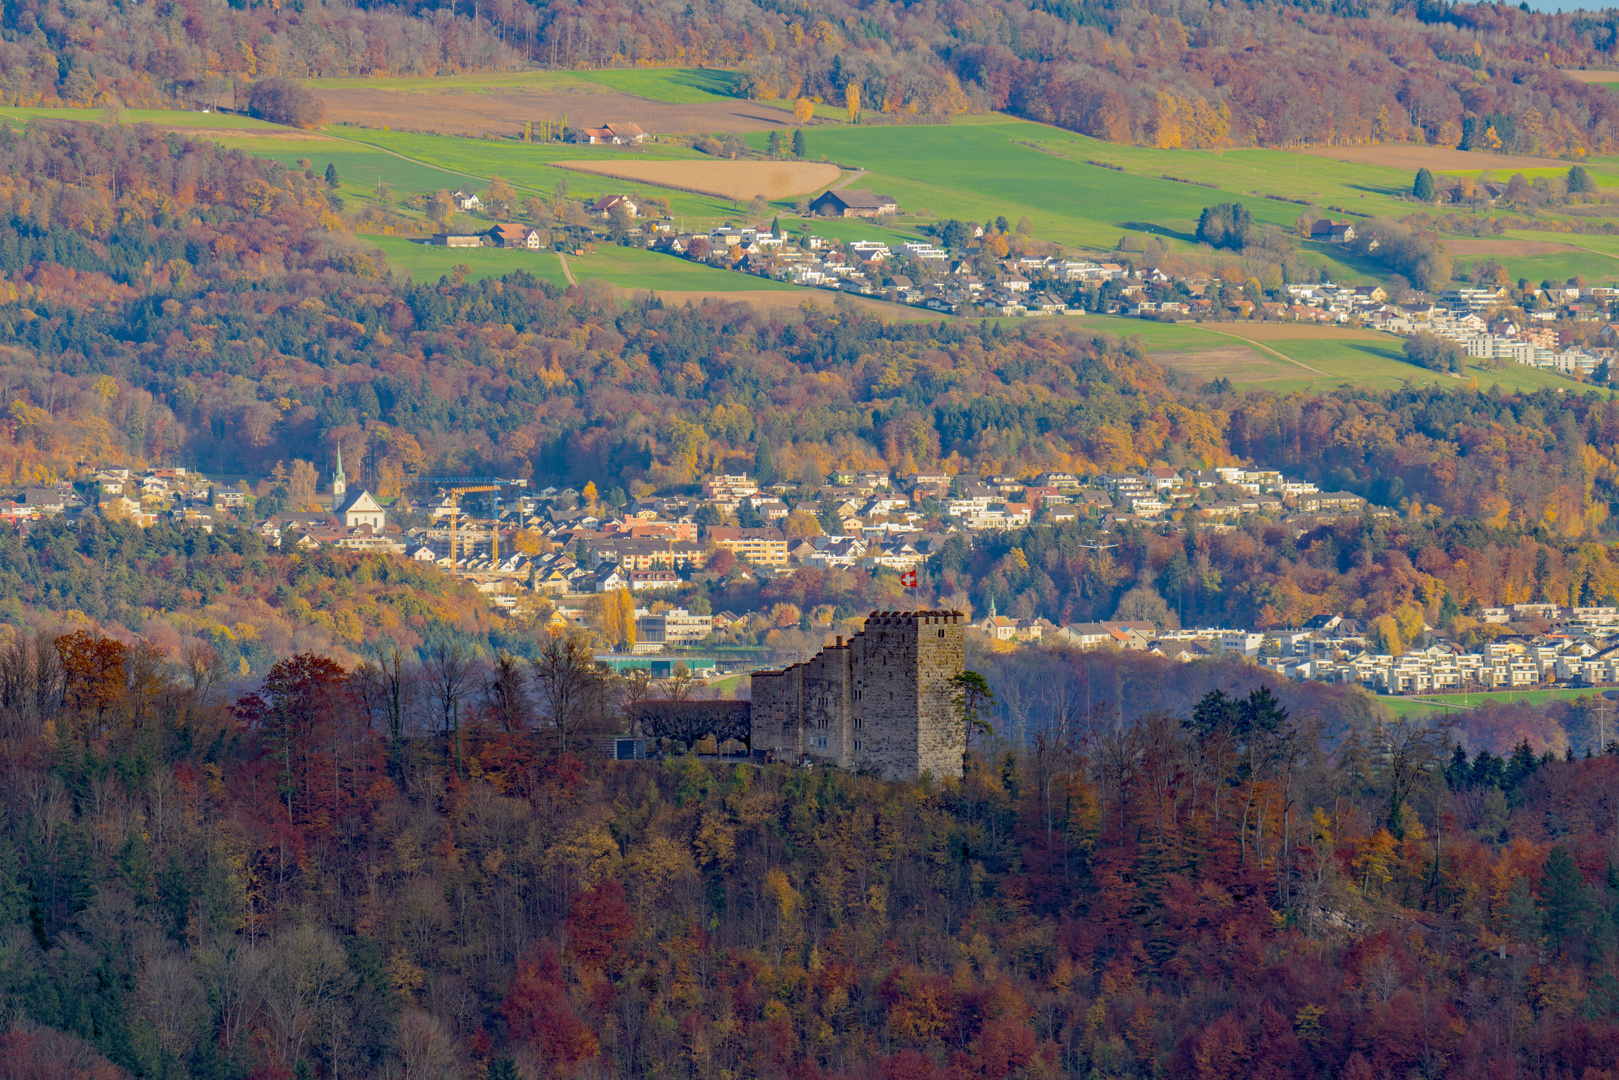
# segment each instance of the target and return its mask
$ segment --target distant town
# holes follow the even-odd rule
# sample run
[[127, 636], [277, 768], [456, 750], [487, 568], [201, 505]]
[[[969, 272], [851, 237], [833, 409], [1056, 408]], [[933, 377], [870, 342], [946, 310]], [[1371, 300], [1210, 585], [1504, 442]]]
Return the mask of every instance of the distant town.
[[[0, 501], [0, 515], [25, 532], [44, 517], [94, 514], [147, 526], [163, 523], [208, 530], [227, 524], [250, 527], [280, 550], [332, 548], [404, 556], [461, 577], [507, 614], [540, 611], [557, 626], [585, 622], [595, 596], [626, 593], [633, 598], [635, 633], [627, 656], [602, 658], [617, 665], [667, 668], [678, 658], [700, 677], [721, 672], [701, 650], [771, 626], [766, 612], [712, 611], [704, 587], [742, 578], [766, 579], [807, 567], [897, 575], [921, 567], [954, 535], [974, 542], [992, 533], [1038, 525], [1086, 524], [1106, 543], [1122, 529], [1230, 531], [1259, 519], [1303, 532], [1344, 515], [1393, 516], [1352, 493], [1326, 491], [1273, 470], [1226, 467], [1205, 470], [1156, 467], [1133, 473], [952, 476], [942, 473], [833, 472], [819, 485], [757, 483], [748, 475], [711, 475], [694, 492], [640, 497], [612, 506], [594, 490], [486, 478], [447, 483], [417, 504], [401, 496], [382, 503], [366, 489], [349, 487], [340, 465], [311, 505], [278, 507], [287, 482], [309, 483], [309, 475], [252, 484], [214, 480], [187, 468], [104, 469]], [[1339, 614], [1296, 629], [1200, 628], [1128, 620], [1065, 624], [988, 612], [971, 613], [967, 630], [999, 649], [1037, 643], [1083, 649], [1139, 650], [1184, 661], [1237, 654], [1291, 679], [1358, 684], [1381, 695], [1526, 688], [1550, 683], [1619, 684], [1619, 608], [1522, 604], [1474, 613], [1486, 624], [1501, 624], [1495, 638], [1470, 650], [1423, 627], [1400, 656], [1380, 651], [1369, 626]]]
[[[1010, 222], [943, 222], [934, 241], [841, 240], [816, 234], [810, 219], [796, 235], [779, 224], [721, 225], [704, 234], [680, 231], [671, 219], [652, 219], [630, 194], [597, 198], [587, 211], [614, 239], [745, 274], [922, 308], [942, 314], [1003, 317], [1100, 313], [1167, 322], [1235, 319], [1360, 325], [1409, 338], [1424, 332], [1459, 345], [1457, 356], [1485, 362], [1509, 362], [1557, 371], [1573, 379], [1589, 380], [1616, 358], [1615, 329], [1608, 325], [1608, 308], [1619, 296], [1619, 289], [1547, 281], [1535, 286], [1523, 282], [1522, 318], [1504, 313], [1512, 291], [1506, 286], [1451, 288], [1431, 300], [1414, 293], [1397, 302], [1383, 286], [1292, 282], [1263, 293], [1236, 287], [1209, 272], [1177, 273], [1142, 263], [1138, 253], [1121, 252], [1114, 262], [1054, 254], [1011, 255], [1004, 241]], [[541, 250], [557, 242], [566, 249], [581, 244], [579, 237], [553, 239], [549, 233], [521, 224], [503, 223], [482, 232], [440, 233], [427, 242], [450, 247], [497, 247]], [[889, 221], [899, 208], [894, 200], [867, 190], [829, 191], [800, 208], [813, 217]], [[1311, 227], [1311, 239], [1341, 245], [1355, 239], [1353, 224], [1322, 218]], [[456, 207], [472, 213], [483, 207], [476, 193], [461, 191], [453, 195]], [[1570, 329], [1584, 323], [1601, 324], [1595, 335]]]

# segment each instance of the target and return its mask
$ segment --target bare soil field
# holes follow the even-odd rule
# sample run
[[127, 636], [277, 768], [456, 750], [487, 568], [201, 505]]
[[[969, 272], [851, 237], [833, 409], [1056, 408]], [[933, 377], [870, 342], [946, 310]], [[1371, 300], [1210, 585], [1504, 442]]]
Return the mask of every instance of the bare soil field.
[[747, 200], [761, 194], [772, 200], [813, 192], [838, 179], [842, 170], [835, 165], [805, 162], [705, 161], [639, 161], [614, 159], [607, 161], [557, 161], [556, 167], [738, 200]]
[[1227, 347], [1218, 347], [1193, 351], [1166, 351], [1149, 353], [1154, 361], [1200, 378], [1211, 379], [1222, 377], [1235, 378], [1245, 383], [1296, 378], [1300, 373], [1298, 369], [1262, 355], [1258, 355], [1238, 344]]
[[1562, 73], [1574, 80], [1585, 83], [1619, 83], [1619, 71], [1607, 70], [1592, 71], [1563, 69]]
[[1546, 241], [1534, 241], [1505, 238], [1453, 238], [1447, 237], [1442, 240], [1446, 248], [1452, 255], [1499, 255], [1515, 257], [1580, 251], [1585, 250], [1569, 243]]
[[1412, 171], [1425, 167], [1437, 172], [1464, 172], [1559, 168], [1567, 169], [1573, 163], [1553, 158], [1507, 155], [1467, 151], [1441, 147], [1423, 147], [1401, 144], [1384, 145], [1319, 147], [1306, 149], [1303, 153], [1351, 163], [1391, 167]]
[[745, 100], [691, 104], [668, 104], [604, 89], [597, 93], [582, 88], [562, 93], [513, 90], [494, 92], [408, 92], [371, 88], [314, 89], [313, 93], [323, 101], [329, 122], [449, 135], [519, 134], [526, 122], [543, 120], [593, 126], [614, 122], [635, 123], [650, 134], [669, 134], [759, 131], [791, 126], [792, 113]]
[[1296, 340], [1300, 339], [1321, 340], [1385, 340], [1387, 335], [1374, 331], [1360, 328], [1289, 323], [1242, 322], [1202, 324], [1204, 328], [1255, 341]]

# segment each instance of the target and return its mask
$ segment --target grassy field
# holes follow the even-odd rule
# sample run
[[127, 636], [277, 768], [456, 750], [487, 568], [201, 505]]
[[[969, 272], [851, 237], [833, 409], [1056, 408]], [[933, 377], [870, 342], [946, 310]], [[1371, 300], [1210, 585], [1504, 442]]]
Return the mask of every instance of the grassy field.
[[1601, 692], [1593, 689], [1556, 688], [1548, 690], [1480, 693], [1465, 695], [1452, 694], [1417, 697], [1378, 696], [1376, 700], [1400, 717], [1431, 716], [1441, 713], [1456, 714], [1466, 709], [1476, 707], [1488, 700], [1500, 703], [1527, 702], [1538, 705], [1553, 700], [1571, 700], [1583, 696], [1589, 696]]
[[[1468, 366], [1467, 381], [1412, 365], [1404, 359], [1400, 338], [1346, 329], [1341, 337], [1270, 337], [1270, 333], [1285, 334], [1289, 328], [1260, 324], [1252, 328], [1239, 323], [1201, 325], [1160, 323], [1112, 316], [1086, 315], [1076, 318], [1083, 328], [1125, 340], [1138, 339], [1143, 351], [1167, 365], [1204, 380], [1227, 378], [1235, 385], [1285, 392], [1330, 390], [1345, 385], [1381, 390], [1396, 389], [1408, 383], [1463, 387], [1475, 378], [1481, 387], [1500, 385], [1503, 390], [1576, 389], [1581, 385], [1554, 373], [1511, 363], [1495, 371]], [[1301, 336], [1314, 328], [1299, 327]]]
[[[185, 110], [152, 110], [132, 109], [122, 112], [122, 121], [128, 124], [151, 123], [162, 127], [273, 132], [297, 135], [297, 130], [243, 115], [215, 112], [204, 113]], [[9, 107], [0, 107], [0, 117], [25, 123], [32, 119], [103, 123], [108, 119], [104, 110], [42, 107]]]
[[390, 269], [420, 282], [436, 281], [442, 277], [453, 275], [458, 264], [470, 267], [468, 278], [476, 280], [492, 276], [501, 276], [520, 269], [558, 285], [565, 285], [566, 281], [558, 255], [554, 252], [515, 251], [491, 248], [453, 249], [431, 246], [403, 237], [368, 235], [361, 238], [382, 250], [387, 257]]
[[[577, 281], [600, 280], [626, 290], [723, 293], [778, 291], [806, 292], [793, 286], [711, 268], [659, 253], [604, 244], [586, 256], [567, 256], [568, 265]], [[453, 249], [431, 246], [409, 238], [371, 235], [363, 238], [385, 252], [390, 268], [419, 282], [453, 275], [457, 266], [466, 265], [470, 279], [498, 276], [520, 269], [562, 286], [567, 282], [557, 253], [516, 251], [491, 248]]]
[[[1118, 146], [1032, 122], [988, 114], [945, 125], [814, 124], [808, 131], [809, 157], [866, 171], [854, 185], [895, 195], [905, 212], [890, 229], [857, 220], [798, 222], [790, 198], [771, 204], [787, 228], [838, 238], [905, 241], [939, 218], [1028, 220], [1035, 237], [1102, 254], [1153, 234], [1177, 248], [1191, 248], [1200, 210], [1218, 201], [1241, 200], [1259, 220], [1288, 228], [1304, 213], [1405, 215], [1417, 208], [1402, 197], [1411, 180], [1406, 170], [1275, 150], [1190, 151]], [[338, 191], [351, 211], [377, 201], [383, 184], [390, 206], [442, 188], [484, 189], [491, 175], [505, 176], [522, 197], [551, 194], [564, 179], [573, 197], [589, 198], [627, 190], [667, 198], [678, 228], [696, 230], [747, 220], [744, 208], [730, 200], [558, 169], [555, 161], [622, 154], [637, 160], [707, 160], [679, 140], [655, 141], [635, 152], [331, 126], [324, 138], [229, 114], [131, 110], [126, 119], [207, 130], [228, 145], [293, 166], [307, 158], [318, 173], [334, 163], [343, 181]], [[1214, 333], [1121, 320], [1120, 332], [1204, 375], [1282, 390], [1348, 383], [1388, 388], [1410, 381], [1454, 381], [1403, 362], [1397, 342], [1281, 340], [1259, 346]], [[320, 87], [367, 86], [397, 90], [617, 91], [671, 103], [704, 103], [733, 97], [736, 73], [709, 69], [642, 68], [586, 72], [532, 72], [430, 79], [319, 80]], [[1500, 238], [1500, 255], [1512, 277], [1619, 281], [1619, 237], [1514, 231]], [[616, 254], [579, 269], [585, 279], [621, 274], [625, 288], [756, 293], [771, 283], [686, 265], [633, 264]], [[1383, 269], [1326, 244], [1304, 244], [1302, 253], [1337, 280], [1354, 283], [1382, 279]], [[417, 275], [446, 273], [467, 256], [410, 245], [389, 251], [398, 265]], [[1512, 366], [1500, 372], [1468, 371], [1483, 385], [1524, 388], [1575, 385], [1545, 372]], [[17, 122], [40, 116], [101, 122], [98, 110], [0, 109]], [[519, 254], [493, 251], [475, 254], [475, 273], [492, 273]], [[1590, 163], [1600, 182], [1619, 183], [1619, 155]], [[1569, 244], [1572, 250], [1519, 254], [1525, 242]], [[1488, 244], [1455, 257], [1462, 269], [1494, 252]], [[1087, 317], [1084, 324], [1101, 328], [1109, 323]], [[748, 136], [762, 148], [765, 135]]]
[[713, 293], [766, 292], [803, 293], [809, 290], [752, 276], [712, 268], [669, 255], [637, 249], [602, 245], [592, 254], [582, 257], [569, 257], [569, 264], [578, 280], [602, 280], [624, 289], [686, 292], [701, 291]]
[[738, 72], [718, 69], [639, 68], [635, 69], [611, 69], [578, 73], [579, 78], [626, 93], [654, 100], [677, 104], [693, 104], [735, 98]]

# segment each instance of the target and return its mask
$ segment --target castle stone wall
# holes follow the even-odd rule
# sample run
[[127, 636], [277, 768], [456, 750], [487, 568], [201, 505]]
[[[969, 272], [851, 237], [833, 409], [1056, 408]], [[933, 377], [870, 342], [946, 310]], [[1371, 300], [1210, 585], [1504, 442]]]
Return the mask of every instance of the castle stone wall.
[[753, 674], [752, 747], [845, 767], [865, 767], [892, 779], [914, 779], [926, 771], [939, 778], [962, 776], [966, 737], [954, 706], [951, 681], [964, 667], [964, 616], [959, 612], [934, 611], [898, 612], [872, 612], [862, 632], [823, 651], [807, 662], [779, 672], [765, 671]]

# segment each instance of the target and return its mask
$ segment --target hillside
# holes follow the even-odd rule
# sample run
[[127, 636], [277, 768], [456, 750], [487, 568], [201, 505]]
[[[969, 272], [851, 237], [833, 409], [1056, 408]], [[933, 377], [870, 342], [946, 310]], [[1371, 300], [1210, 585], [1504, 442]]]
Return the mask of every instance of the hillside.
[[1558, 66], [1612, 66], [1614, 26], [1603, 17], [1541, 14], [1504, 6], [1435, 4], [1273, 5], [1247, 2], [1198, 12], [1171, 4], [1037, 3], [999, 0], [962, 19], [899, 2], [862, 6], [832, 0], [791, 10], [755, 4], [491, 5], [462, 21], [454, 4], [333, 4], [306, 11], [269, 3], [222, 7], [206, 18], [197, 5], [174, 3], [87, 12], [77, 22], [61, 0], [10, 5], [0, 26], [6, 104], [91, 106], [113, 96], [128, 105], [234, 103], [241, 84], [276, 78], [449, 74], [539, 66], [590, 69], [651, 64], [741, 68], [737, 89], [746, 97], [789, 100], [805, 96], [875, 113], [937, 118], [1000, 108], [1114, 141], [1164, 146], [1299, 145], [1418, 140], [1446, 145], [1504, 143], [1509, 150], [1579, 155], [1611, 151], [1615, 110], [1607, 90], [1562, 75]]
[[[585, 728], [518, 665], [491, 671], [483, 689], [437, 698], [443, 668], [399, 671], [432, 727], [395, 724], [388, 668], [355, 673], [312, 655], [287, 659], [236, 704], [160, 674], [105, 692], [137, 659], [80, 637], [60, 673], [22, 666], [66, 688], [62, 707], [4, 702], [6, 767], [0, 835], [0, 985], [16, 1018], [2, 1045], [11, 1075], [73, 1078], [295, 1076], [535, 1077], [733, 1075], [857, 1078], [1145, 1077], [1479, 1075], [1531, 1058], [1556, 1073], [1598, 1077], [1618, 1065], [1610, 977], [1616, 889], [1606, 847], [1619, 759], [1555, 760], [1530, 748], [1468, 754], [1415, 727], [1396, 727], [1392, 760], [1349, 733], [1330, 766], [1313, 731], [1322, 711], [1359, 696], [1338, 687], [1283, 705], [1249, 669], [1105, 657], [1089, 671], [1039, 649], [1021, 655], [1026, 683], [1077, 699], [1031, 720], [1032, 751], [995, 741], [972, 753], [963, 782], [899, 784], [833, 772], [676, 760], [610, 765], [566, 750]], [[1155, 685], [1174, 711], [1118, 723], [1121, 688]]]

